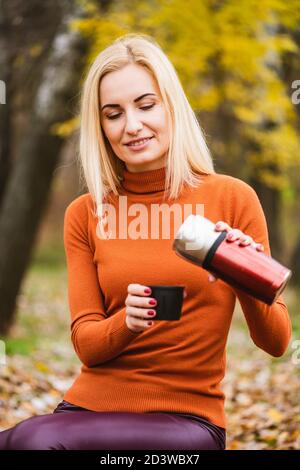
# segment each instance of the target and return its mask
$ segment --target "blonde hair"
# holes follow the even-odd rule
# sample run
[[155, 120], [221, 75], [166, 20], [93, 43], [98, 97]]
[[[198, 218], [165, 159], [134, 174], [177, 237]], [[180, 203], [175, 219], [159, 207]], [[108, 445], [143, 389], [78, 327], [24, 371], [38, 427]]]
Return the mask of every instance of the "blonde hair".
[[171, 124], [169, 145], [166, 168], [165, 194], [169, 199], [177, 198], [181, 191], [183, 184], [196, 188], [202, 180], [201, 175], [215, 173], [212, 159], [199, 123], [186, 97], [179, 79], [173, 65], [153, 38], [145, 34], [130, 33], [116, 39], [112, 44], [99, 53], [89, 69], [83, 88], [81, 105], [80, 140], [79, 157], [82, 175], [95, 205], [94, 215], [98, 217], [99, 223], [103, 219], [102, 206], [110, 192], [118, 196], [118, 189], [125, 163], [115, 155], [100, 125], [100, 104], [99, 89], [101, 80], [107, 73], [118, 70], [131, 63], [137, 64], [146, 68], [156, 80], [159, 89]]

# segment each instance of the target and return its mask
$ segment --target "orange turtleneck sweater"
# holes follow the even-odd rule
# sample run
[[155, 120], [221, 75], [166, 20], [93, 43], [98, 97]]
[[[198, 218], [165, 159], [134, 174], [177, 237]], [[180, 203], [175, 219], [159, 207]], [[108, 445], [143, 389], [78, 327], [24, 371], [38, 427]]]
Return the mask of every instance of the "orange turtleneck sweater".
[[[92, 216], [92, 197], [88, 192], [73, 200], [65, 211], [64, 240], [68, 274], [68, 293], [71, 316], [71, 337], [76, 352], [82, 363], [81, 372], [64, 396], [64, 400], [94, 411], [161, 412], [186, 413], [202, 417], [225, 429], [224, 396], [220, 383], [225, 375], [226, 356], [225, 347], [236, 299], [240, 302], [253, 341], [260, 348], [276, 358], [284, 353], [290, 340], [291, 328], [287, 308], [281, 295], [271, 307], [219, 280], [210, 284], [207, 271], [177, 256], [172, 248], [175, 230], [170, 237], [151, 237], [151, 233], [133, 237], [115, 236], [110, 239], [102, 239], [96, 236], [97, 220]], [[242, 180], [223, 174], [205, 175], [197, 188], [184, 187], [178, 199], [170, 204], [189, 205], [191, 214], [200, 213], [215, 223], [221, 220], [251, 236], [253, 240], [264, 245], [266, 254], [270, 254], [267, 226], [263, 211], [255, 191]], [[147, 285], [185, 285], [187, 293], [180, 321], [156, 321], [152, 327], [140, 333], [134, 333], [125, 325], [127, 286], [132, 283]], [[113, 197], [117, 217], [130, 223], [142, 212], [150, 218], [151, 206], [169, 203], [163, 200], [166, 168], [139, 173], [133, 173], [125, 170], [120, 195], [125, 196], [126, 207], [119, 204], [120, 196]], [[197, 204], [203, 204], [204, 212], [198, 212]]]

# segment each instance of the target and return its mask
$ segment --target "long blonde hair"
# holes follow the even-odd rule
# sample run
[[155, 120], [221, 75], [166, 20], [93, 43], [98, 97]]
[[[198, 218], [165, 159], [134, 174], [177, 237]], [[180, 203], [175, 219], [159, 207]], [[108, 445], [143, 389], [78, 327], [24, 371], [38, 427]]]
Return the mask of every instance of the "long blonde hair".
[[118, 70], [131, 63], [139, 64], [147, 69], [156, 80], [171, 124], [170, 135], [170, 142], [167, 159], [165, 193], [169, 199], [177, 198], [184, 184], [194, 188], [202, 182], [201, 174], [208, 174], [215, 173], [213, 162], [202, 131], [195, 115], [187, 99], [174, 67], [155, 40], [150, 36], [140, 33], [130, 33], [116, 39], [112, 44], [99, 53], [89, 70], [84, 83], [81, 104], [80, 141], [80, 150], [79, 155], [81, 175], [85, 180], [87, 187], [95, 205], [95, 215], [100, 223], [103, 218], [102, 205], [107, 199], [108, 193], [119, 194], [118, 189], [121, 183], [124, 162], [115, 155], [100, 125], [100, 106], [99, 89], [101, 80], [107, 73]]

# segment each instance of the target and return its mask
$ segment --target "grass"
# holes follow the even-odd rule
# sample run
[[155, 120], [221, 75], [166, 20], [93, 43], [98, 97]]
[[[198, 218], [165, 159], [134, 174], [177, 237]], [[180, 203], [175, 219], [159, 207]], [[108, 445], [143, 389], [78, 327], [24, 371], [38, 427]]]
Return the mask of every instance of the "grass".
[[62, 269], [65, 265], [65, 255], [64, 248], [62, 244], [58, 242], [42, 247], [38, 247], [34, 252], [30, 268], [30, 270], [33, 270], [41, 272], [47, 271], [55, 271], [58, 269]]
[[295, 350], [292, 346], [294, 341], [300, 338], [300, 322], [299, 313], [300, 291], [298, 291], [292, 287], [287, 286], [284, 292], [283, 296], [287, 306], [292, 325], [292, 337], [289, 346], [284, 354], [280, 358], [273, 357], [261, 349], [256, 346], [251, 338], [245, 318], [239, 303], [237, 300], [232, 323], [228, 337], [227, 348], [227, 371], [230, 370], [231, 365], [235, 363], [237, 359], [241, 361], [259, 361], [267, 363], [271, 372], [275, 371], [279, 365], [291, 361]]
[[67, 294], [67, 274], [63, 249], [59, 246], [50, 246], [46, 249], [40, 250], [35, 252], [32, 262], [23, 281], [17, 301], [17, 320], [10, 333], [9, 337], [4, 338], [6, 349], [6, 354], [11, 355], [17, 354], [24, 355], [30, 355], [35, 351], [39, 349], [45, 350], [46, 348], [59, 349], [60, 343], [64, 349], [66, 346], [72, 356], [73, 354], [72, 346], [70, 340], [69, 314]]
[[38, 345], [38, 338], [35, 336], [27, 336], [23, 338], [6, 338], [5, 342], [6, 354], [9, 355], [15, 355], [15, 354], [28, 356], [30, 355], [37, 349]]

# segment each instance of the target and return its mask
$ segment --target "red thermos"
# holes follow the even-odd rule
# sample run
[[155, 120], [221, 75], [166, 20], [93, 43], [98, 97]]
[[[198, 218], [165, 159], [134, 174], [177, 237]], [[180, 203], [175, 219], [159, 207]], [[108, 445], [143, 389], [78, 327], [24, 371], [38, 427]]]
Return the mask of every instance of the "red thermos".
[[232, 286], [237, 288], [270, 305], [274, 302], [285, 287], [292, 274], [291, 270], [285, 267], [271, 257], [262, 252], [258, 252], [252, 245], [245, 246], [239, 245], [239, 241], [231, 242], [225, 240], [227, 233], [226, 231], [219, 232], [215, 231], [215, 224], [203, 216], [197, 215], [189, 215], [179, 229], [177, 233], [172, 247], [179, 256], [207, 270]]

